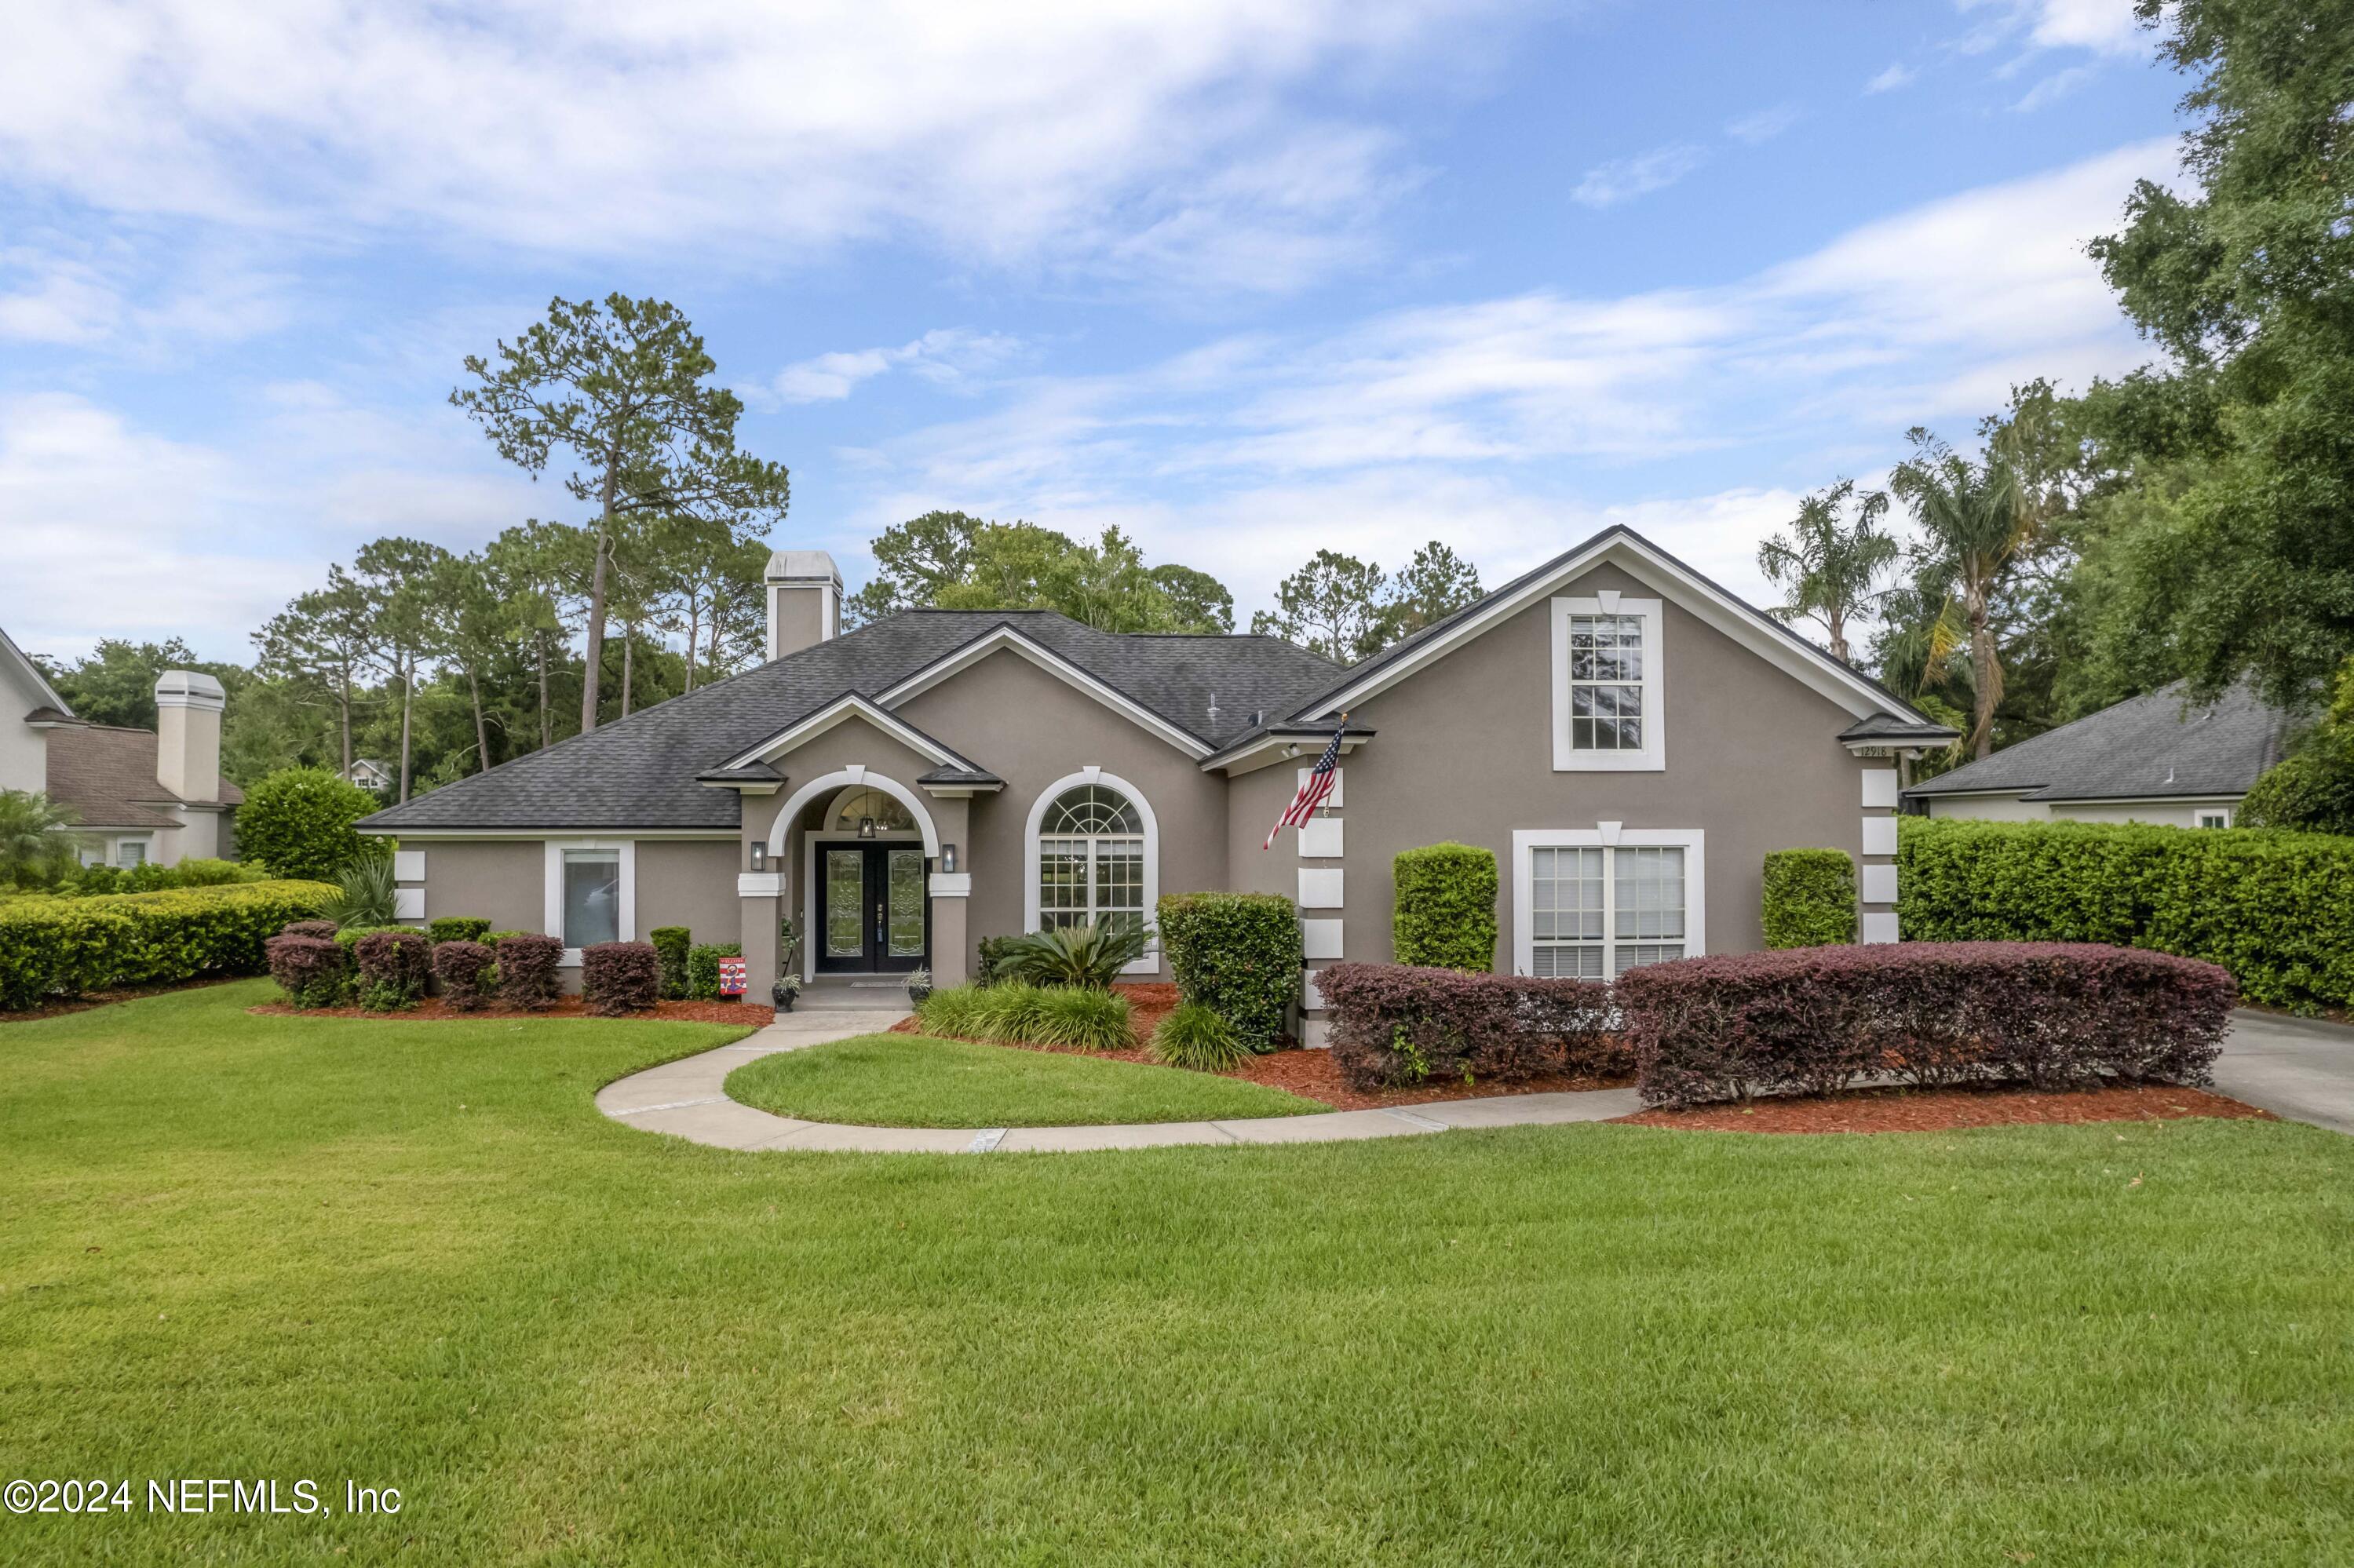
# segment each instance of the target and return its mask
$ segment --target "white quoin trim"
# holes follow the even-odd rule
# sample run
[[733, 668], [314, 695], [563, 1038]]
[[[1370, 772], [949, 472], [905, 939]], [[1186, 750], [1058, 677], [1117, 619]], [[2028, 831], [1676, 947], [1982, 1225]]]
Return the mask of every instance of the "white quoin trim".
[[[1041, 831], [1044, 813], [1060, 795], [1081, 785], [1095, 785], [1119, 792], [1134, 808], [1140, 821], [1143, 853], [1143, 915], [1148, 929], [1152, 928], [1160, 890], [1159, 874], [1160, 843], [1156, 815], [1144, 793], [1128, 781], [1092, 764], [1047, 786], [1034, 800], [1026, 821], [1023, 841], [1023, 867], [1024, 931], [1035, 932], [1041, 928], [1040, 881], [1042, 867]], [[1157, 938], [1144, 955], [1122, 971], [1133, 974], [1157, 974], [1160, 965]]]
[[786, 835], [803, 807], [822, 793], [856, 784], [875, 789], [898, 800], [907, 808], [917, 827], [928, 856], [938, 856], [940, 841], [934, 822], [918, 792], [885, 775], [872, 771], [859, 764], [812, 779], [800, 787], [781, 807], [769, 831], [768, 847], [772, 862], [784, 853]]

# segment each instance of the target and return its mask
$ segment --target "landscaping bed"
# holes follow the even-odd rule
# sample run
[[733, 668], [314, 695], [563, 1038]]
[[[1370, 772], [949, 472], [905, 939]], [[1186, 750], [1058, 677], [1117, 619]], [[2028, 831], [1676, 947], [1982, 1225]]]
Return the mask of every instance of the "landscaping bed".
[[2002, 1126], [2086, 1124], [2113, 1121], [2149, 1121], [2200, 1118], [2272, 1120], [2271, 1113], [2202, 1089], [2162, 1085], [2124, 1085], [2054, 1092], [1991, 1085], [1931, 1089], [1895, 1087], [1855, 1090], [1831, 1097], [1774, 1097], [1742, 1105], [1719, 1103], [1687, 1109], [1652, 1108], [1617, 1120], [1636, 1125], [1689, 1130], [1799, 1134], [1915, 1132]]
[[[551, 1007], [534, 1011], [493, 1004], [468, 1012], [453, 1009], [440, 997], [428, 997], [403, 1010], [374, 1012], [356, 1006], [298, 1008], [281, 1001], [252, 1006], [246, 1011], [255, 1014], [313, 1018], [375, 1019], [399, 1021], [473, 1021], [599, 1017], [588, 1010], [582, 996], [574, 994], [561, 996]], [[628, 1016], [638, 1020], [729, 1023], [757, 1028], [773, 1022], [774, 1011], [768, 1006], [743, 1002], [664, 1000]]]

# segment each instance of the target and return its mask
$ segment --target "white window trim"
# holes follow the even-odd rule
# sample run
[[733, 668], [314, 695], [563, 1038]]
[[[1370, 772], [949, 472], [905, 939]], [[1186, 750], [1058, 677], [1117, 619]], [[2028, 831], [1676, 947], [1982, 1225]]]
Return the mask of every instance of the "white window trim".
[[[617, 940], [635, 941], [635, 840], [609, 838], [566, 838], [545, 840], [544, 932], [562, 939], [564, 914], [564, 852], [567, 850], [612, 850], [618, 852], [619, 894]], [[567, 947], [559, 961], [561, 967], [577, 968], [583, 964], [581, 948]]]
[[[1531, 852], [1537, 848], [1584, 847], [1625, 848], [1677, 847], [1685, 851], [1685, 957], [1700, 957], [1706, 953], [1705, 874], [1705, 830], [1643, 830], [1598, 823], [1593, 830], [1515, 830], [1511, 870], [1513, 921], [1512, 930], [1513, 974], [1526, 976], [1533, 971], [1533, 878], [1531, 873]], [[1606, 938], [1614, 947], [1617, 940], [1614, 934]], [[1606, 868], [1606, 882], [1616, 868]]]
[[2228, 806], [2219, 807], [2200, 806], [2192, 810], [2193, 828], [2204, 829], [2205, 824], [2202, 819], [2211, 816], [2221, 816], [2221, 827], [2228, 829], [2233, 826], [2235, 815], [2233, 809]]
[[1143, 915], [1150, 941], [1145, 954], [1122, 970], [1129, 974], [1158, 974], [1160, 964], [1157, 932], [1153, 923], [1160, 892], [1159, 874], [1160, 842], [1156, 817], [1144, 793], [1126, 780], [1093, 766], [1056, 780], [1038, 794], [1029, 811], [1023, 837], [1024, 931], [1041, 930], [1042, 825], [1044, 814], [1056, 799], [1069, 789], [1090, 783], [1119, 791], [1135, 808], [1141, 823], [1143, 857]]
[[[1554, 771], [1658, 771], [1665, 768], [1663, 600], [1611, 594], [1608, 599], [1561, 596], [1551, 599], [1551, 684], [1553, 768]], [[1638, 618], [1642, 623], [1643, 675], [1638, 683], [1642, 694], [1644, 746], [1634, 751], [1578, 750], [1571, 747], [1569, 658], [1570, 619], [1578, 616], [1615, 615]]]

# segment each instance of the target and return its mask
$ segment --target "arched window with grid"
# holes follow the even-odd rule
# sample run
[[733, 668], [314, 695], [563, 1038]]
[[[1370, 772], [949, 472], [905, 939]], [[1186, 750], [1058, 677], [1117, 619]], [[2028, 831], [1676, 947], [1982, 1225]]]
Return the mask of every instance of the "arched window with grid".
[[1097, 782], [1068, 789], [1048, 803], [1038, 826], [1038, 909], [1040, 928], [1081, 926], [1100, 920], [1129, 930], [1140, 927], [1146, 919], [1146, 827], [1134, 803], [1123, 792]]

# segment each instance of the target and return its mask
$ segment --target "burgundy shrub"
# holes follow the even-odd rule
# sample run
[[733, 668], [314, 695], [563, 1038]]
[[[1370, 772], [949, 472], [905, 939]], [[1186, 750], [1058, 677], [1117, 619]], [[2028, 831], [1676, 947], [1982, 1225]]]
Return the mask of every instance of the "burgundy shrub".
[[431, 960], [429, 946], [422, 933], [408, 929], [376, 931], [363, 937], [354, 946], [359, 971], [362, 1006], [383, 1012], [410, 1006], [423, 995]]
[[351, 955], [339, 942], [309, 935], [285, 934], [269, 938], [263, 945], [270, 974], [294, 1007], [304, 1008], [333, 1006], [343, 1001], [351, 973]]
[[1832, 1093], [1876, 1074], [1923, 1086], [2012, 1080], [2048, 1089], [2091, 1086], [2110, 1080], [2207, 1084], [2237, 991], [2229, 972], [2211, 963], [2139, 949], [2082, 944], [1985, 942], [1840, 946], [1691, 959], [1637, 968], [1619, 977], [1614, 991], [1647, 1104], [1684, 1106], [1774, 1092]]
[[281, 934], [332, 940], [336, 938], [338, 927], [334, 921], [323, 919], [300, 919], [286, 924]]
[[1399, 965], [1346, 962], [1318, 969], [1313, 976], [1331, 1018], [1330, 1044], [1344, 1084], [1360, 1091], [1398, 1086], [1426, 1079], [1511, 1082], [1553, 1072], [1625, 1071], [1631, 1064], [1623, 1048], [1607, 1032], [1608, 990], [1599, 982], [1508, 976]]
[[614, 942], [588, 946], [582, 950], [584, 1001], [588, 1011], [607, 1017], [652, 1010], [661, 998], [662, 970], [659, 952], [650, 942]]
[[555, 1006], [560, 994], [558, 969], [564, 948], [557, 938], [533, 933], [514, 933], [504, 936], [495, 947], [499, 999], [504, 1005], [532, 1011], [544, 1011]]
[[455, 1012], [473, 1012], [486, 1006], [492, 998], [492, 969], [496, 959], [492, 948], [472, 940], [448, 940], [433, 946], [432, 967], [443, 1001]]

